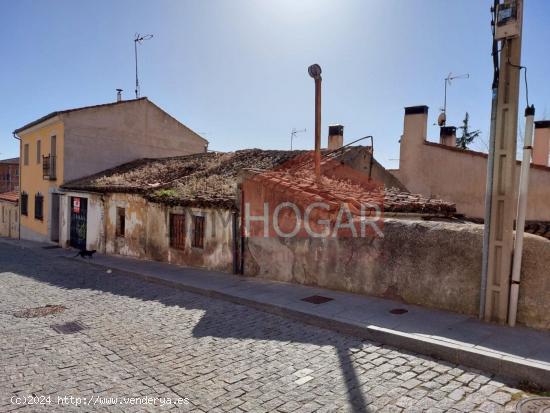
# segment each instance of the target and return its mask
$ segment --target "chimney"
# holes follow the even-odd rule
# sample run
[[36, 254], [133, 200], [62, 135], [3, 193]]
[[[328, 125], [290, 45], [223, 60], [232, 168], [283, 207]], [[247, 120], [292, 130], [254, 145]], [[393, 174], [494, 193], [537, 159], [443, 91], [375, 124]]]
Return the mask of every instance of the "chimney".
[[124, 90], [120, 89], [116, 89], [117, 93], [117, 102], [121, 102], [122, 100], [122, 91]]
[[399, 168], [402, 169], [407, 166], [413, 165], [417, 160], [420, 147], [426, 141], [427, 137], [428, 110], [428, 106], [423, 105], [421, 106], [417, 106], [405, 107], [404, 123], [403, 132], [400, 141], [400, 157]]
[[344, 126], [339, 124], [337, 125], [329, 125], [328, 138], [328, 150], [334, 150], [338, 149], [343, 146], [343, 132]]
[[550, 166], [550, 122], [548, 119], [543, 121], [535, 121], [535, 128], [533, 149], [532, 160], [533, 164], [545, 166]]
[[450, 126], [442, 126], [440, 129], [440, 144], [447, 146], [454, 147], [456, 147], [456, 127]]

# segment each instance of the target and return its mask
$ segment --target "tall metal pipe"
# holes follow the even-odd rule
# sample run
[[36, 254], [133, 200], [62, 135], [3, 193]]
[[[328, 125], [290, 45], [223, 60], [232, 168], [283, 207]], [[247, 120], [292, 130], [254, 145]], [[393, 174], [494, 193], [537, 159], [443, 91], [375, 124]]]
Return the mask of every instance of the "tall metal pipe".
[[308, 68], [308, 72], [311, 77], [315, 80], [315, 150], [314, 154], [315, 172], [316, 177], [320, 179], [321, 142], [321, 81], [322, 83], [321, 72], [322, 72], [321, 67], [317, 64], [313, 64]]
[[523, 246], [525, 223], [527, 206], [529, 178], [532, 149], [535, 110], [534, 105], [526, 108], [525, 114], [526, 120], [524, 145], [523, 150], [523, 157], [521, 167], [519, 191], [516, 224], [516, 233], [514, 247], [512, 274], [508, 320], [509, 326], [514, 326], [516, 322], [520, 280], [521, 276], [521, 270]]

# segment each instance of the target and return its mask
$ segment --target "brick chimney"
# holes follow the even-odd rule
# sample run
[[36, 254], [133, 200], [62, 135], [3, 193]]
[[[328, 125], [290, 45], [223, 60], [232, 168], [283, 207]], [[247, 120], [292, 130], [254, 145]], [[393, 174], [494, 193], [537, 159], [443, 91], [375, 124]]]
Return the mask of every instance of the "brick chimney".
[[450, 126], [444, 126], [440, 128], [440, 144], [453, 147], [456, 147], [456, 127]]
[[328, 150], [335, 150], [343, 146], [343, 133], [344, 125], [329, 125], [328, 140]]
[[543, 121], [535, 121], [535, 128], [533, 150], [532, 160], [533, 164], [545, 166], [550, 166], [550, 120], [545, 120]]

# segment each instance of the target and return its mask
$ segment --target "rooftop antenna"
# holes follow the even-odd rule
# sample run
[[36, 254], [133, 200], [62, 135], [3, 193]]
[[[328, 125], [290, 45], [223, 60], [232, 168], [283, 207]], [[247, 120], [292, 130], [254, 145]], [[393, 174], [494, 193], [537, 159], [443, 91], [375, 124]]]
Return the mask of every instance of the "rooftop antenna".
[[459, 79], [468, 79], [469, 77], [469, 73], [464, 74], [460, 75], [454, 75], [450, 72], [446, 78], [445, 77], [444, 99], [444, 105], [442, 109], [440, 110], [442, 111], [438, 118], [438, 125], [441, 126], [445, 126], [446, 122], [447, 95], [447, 88], [449, 84], [449, 87], [452, 83], [452, 80]]
[[290, 150], [293, 150], [293, 141], [298, 133], [303, 133], [307, 131], [307, 129], [306, 128], [299, 130], [298, 130], [295, 128], [293, 128], [291, 132], [291, 141]]
[[145, 40], [149, 40], [154, 37], [153, 36], [152, 34], [142, 35], [138, 33], [136, 33], [134, 38], [135, 54], [135, 92], [136, 98], [137, 100], [140, 96], [140, 89], [138, 75], [138, 66], [137, 47], [138, 43], [140, 44]]

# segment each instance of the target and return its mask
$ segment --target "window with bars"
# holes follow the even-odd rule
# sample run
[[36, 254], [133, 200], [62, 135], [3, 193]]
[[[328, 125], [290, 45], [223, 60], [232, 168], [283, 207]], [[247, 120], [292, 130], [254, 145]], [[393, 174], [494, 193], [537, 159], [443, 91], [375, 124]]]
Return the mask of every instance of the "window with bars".
[[43, 220], [43, 198], [42, 194], [38, 193], [35, 195], [35, 199], [34, 218], [38, 220]]
[[119, 237], [124, 237], [125, 235], [125, 208], [119, 207], [117, 207], [116, 212], [116, 236]]
[[26, 192], [22, 192], [21, 197], [21, 214], [27, 216], [28, 214], [28, 195]]
[[192, 247], [199, 248], [204, 248], [205, 221], [205, 217], [196, 215], [193, 218], [193, 222]]
[[184, 249], [185, 247], [186, 232], [185, 225], [185, 214], [170, 214], [170, 247], [180, 249]]

